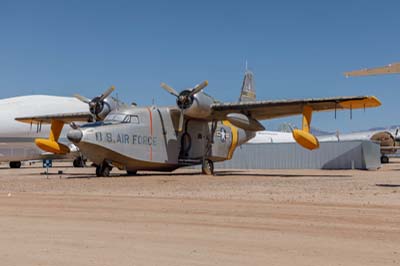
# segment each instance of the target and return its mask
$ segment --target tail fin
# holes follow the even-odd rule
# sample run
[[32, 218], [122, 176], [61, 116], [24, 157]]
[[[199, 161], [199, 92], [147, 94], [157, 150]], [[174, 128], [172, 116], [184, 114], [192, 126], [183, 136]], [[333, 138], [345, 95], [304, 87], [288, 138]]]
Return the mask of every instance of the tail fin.
[[239, 99], [240, 102], [244, 102], [255, 101], [256, 99], [255, 87], [254, 83], [253, 74], [251, 71], [247, 70], [246, 70], [243, 81], [240, 98]]

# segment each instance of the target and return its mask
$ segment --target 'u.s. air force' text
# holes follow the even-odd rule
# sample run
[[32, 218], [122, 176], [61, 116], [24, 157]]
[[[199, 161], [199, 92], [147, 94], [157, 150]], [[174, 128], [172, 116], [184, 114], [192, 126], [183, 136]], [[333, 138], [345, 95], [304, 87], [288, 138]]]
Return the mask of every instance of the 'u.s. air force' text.
[[96, 132], [95, 134], [95, 138], [97, 142], [115, 143], [128, 144], [136, 144], [143, 145], [156, 146], [157, 144], [157, 137], [143, 135], [131, 134], [133, 135], [127, 134], [118, 133], [102, 132]]

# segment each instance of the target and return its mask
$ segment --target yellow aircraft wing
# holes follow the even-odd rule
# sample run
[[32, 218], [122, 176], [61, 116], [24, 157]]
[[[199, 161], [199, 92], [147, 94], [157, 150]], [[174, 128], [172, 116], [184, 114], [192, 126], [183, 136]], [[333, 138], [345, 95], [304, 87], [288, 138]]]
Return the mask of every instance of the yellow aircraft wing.
[[393, 63], [386, 66], [373, 68], [369, 68], [358, 70], [343, 73], [346, 77], [363, 76], [375, 75], [394, 74], [400, 74], [400, 63]]
[[218, 119], [225, 119], [225, 116], [230, 113], [242, 113], [254, 119], [260, 120], [271, 119], [293, 115], [302, 114], [305, 106], [311, 107], [312, 111], [323, 111], [347, 109], [355, 109], [377, 107], [381, 105], [380, 101], [375, 96], [356, 96], [352, 97], [338, 97], [315, 99], [285, 100], [257, 101], [251, 102], [229, 103], [217, 103], [212, 105], [212, 117]]
[[37, 124], [39, 131], [42, 124], [51, 124], [50, 134], [48, 139], [39, 138], [35, 139], [35, 144], [40, 148], [45, 151], [50, 152], [56, 154], [66, 154], [70, 152], [69, 147], [63, 144], [58, 142], [62, 129], [65, 123], [78, 122], [86, 122], [90, 121], [93, 117], [92, 113], [86, 112], [80, 112], [76, 113], [66, 113], [50, 115], [35, 116], [29, 117], [19, 117], [15, 118], [15, 120], [26, 123], [33, 124]]
[[212, 105], [213, 112], [211, 116], [213, 119], [222, 120], [226, 119], [236, 126], [245, 127], [249, 130], [255, 131], [262, 130], [263, 126], [257, 120], [271, 119], [299, 114], [303, 114], [302, 125], [302, 129], [292, 129], [293, 138], [303, 147], [311, 150], [319, 148], [319, 142], [317, 138], [310, 133], [310, 125], [313, 111], [323, 111], [347, 109], [355, 109], [376, 107], [381, 105], [380, 101], [375, 96], [356, 96], [354, 97], [348, 97], [313, 99], [289, 100], [261, 101], [233, 103], [217, 103]]

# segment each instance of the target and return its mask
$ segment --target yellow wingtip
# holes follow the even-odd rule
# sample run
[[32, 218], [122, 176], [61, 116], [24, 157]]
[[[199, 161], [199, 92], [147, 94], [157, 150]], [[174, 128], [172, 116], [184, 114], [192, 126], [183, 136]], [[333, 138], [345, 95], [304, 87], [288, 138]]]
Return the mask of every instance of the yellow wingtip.
[[340, 106], [345, 109], [356, 109], [369, 108], [382, 106], [380, 101], [377, 97], [373, 96], [366, 96], [366, 97], [360, 100], [351, 100], [340, 103]]
[[368, 98], [370, 102], [371, 106], [377, 107], [382, 105], [381, 101], [376, 97], [374, 96], [369, 96]]

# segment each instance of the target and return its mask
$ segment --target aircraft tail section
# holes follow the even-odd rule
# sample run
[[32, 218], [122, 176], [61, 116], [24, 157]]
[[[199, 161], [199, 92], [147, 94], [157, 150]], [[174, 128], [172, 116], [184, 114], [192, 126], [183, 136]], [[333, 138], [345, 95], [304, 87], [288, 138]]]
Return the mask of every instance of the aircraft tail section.
[[248, 70], [246, 70], [243, 81], [242, 86], [241, 92], [239, 100], [240, 102], [244, 102], [255, 101], [256, 99], [255, 87], [254, 82], [254, 76], [252, 72]]

